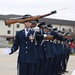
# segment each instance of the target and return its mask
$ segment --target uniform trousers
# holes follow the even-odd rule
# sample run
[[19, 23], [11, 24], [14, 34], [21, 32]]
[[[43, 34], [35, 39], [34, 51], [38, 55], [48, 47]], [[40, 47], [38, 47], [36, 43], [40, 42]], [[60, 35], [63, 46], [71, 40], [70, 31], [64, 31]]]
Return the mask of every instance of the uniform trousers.
[[34, 63], [18, 63], [17, 66], [17, 75], [33, 75], [34, 73]]
[[45, 59], [44, 58], [43, 70], [42, 75], [47, 75], [47, 71], [49, 62], [49, 58]]
[[38, 62], [35, 64], [34, 69], [34, 75], [42, 75], [44, 63], [44, 59], [38, 59]]

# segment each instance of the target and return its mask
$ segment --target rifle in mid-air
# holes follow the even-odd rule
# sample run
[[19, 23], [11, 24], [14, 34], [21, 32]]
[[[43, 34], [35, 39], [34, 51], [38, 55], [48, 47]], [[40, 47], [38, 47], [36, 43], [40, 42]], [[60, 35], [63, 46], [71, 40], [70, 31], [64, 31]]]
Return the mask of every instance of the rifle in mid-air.
[[50, 12], [50, 13], [42, 15], [34, 16], [29, 18], [23, 19], [13, 19], [5, 20], [5, 25], [9, 26], [10, 25], [16, 23], [21, 23], [27, 21], [33, 21], [38, 19], [43, 18], [50, 15], [57, 13], [57, 11], [55, 10], [53, 11]]
[[57, 11], [60, 11], [68, 8], [63, 8], [61, 9], [60, 9], [56, 11], [57, 10], [52, 11], [49, 13], [42, 15], [34, 16], [29, 18], [23, 19], [13, 19], [5, 20], [5, 25], [9, 26], [10, 25], [16, 23], [22, 23], [26, 21], [32, 21], [37, 20], [41, 18], [43, 18], [47, 16], [49, 16], [53, 14], [57, 13]]

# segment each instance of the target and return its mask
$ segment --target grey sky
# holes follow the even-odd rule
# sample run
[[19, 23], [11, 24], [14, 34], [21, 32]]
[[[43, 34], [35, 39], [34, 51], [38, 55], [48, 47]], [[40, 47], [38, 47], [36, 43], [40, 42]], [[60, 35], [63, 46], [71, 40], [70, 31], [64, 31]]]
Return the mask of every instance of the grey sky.
[[62, 8], [68, 8], [62, 11], [57, 11], [57, 14], [55, 14], [47, 17], [50, 18], [60, 19], [69, 20], [74, 20], [75, 22], [75, 0], [19, 0], [21, 1], [17, 0], [0, 0], [0, 14], [6, 15], [9, 14], [16, 14], [21, 15], [30, 14], [34, 16], [36, 15], [40, 15], [48, 13], [51, 11], [56, 10], [58, 10]]

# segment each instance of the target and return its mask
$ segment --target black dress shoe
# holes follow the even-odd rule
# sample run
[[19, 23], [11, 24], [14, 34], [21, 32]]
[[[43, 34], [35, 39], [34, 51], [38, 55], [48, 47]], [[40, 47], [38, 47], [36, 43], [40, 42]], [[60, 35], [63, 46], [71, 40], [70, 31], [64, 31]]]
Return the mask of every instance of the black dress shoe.
[[59, 74], [64, 74], [64, 72], [60, 72]]
[[63, 71], [67, 73], [70, 71]]
[[63, 75], [61, 74], [55, 74], [58, 75]]
[[57, 74], [54, 75], [63, 75], [59, 73]]

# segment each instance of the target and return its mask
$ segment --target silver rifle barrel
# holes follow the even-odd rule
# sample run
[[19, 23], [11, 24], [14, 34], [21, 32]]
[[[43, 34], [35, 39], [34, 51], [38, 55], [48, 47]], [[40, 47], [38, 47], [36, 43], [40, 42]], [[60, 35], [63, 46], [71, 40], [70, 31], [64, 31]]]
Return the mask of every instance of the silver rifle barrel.
[[59, 9], [56, 11], [62, 11], [67, 9], [67, 7]]

